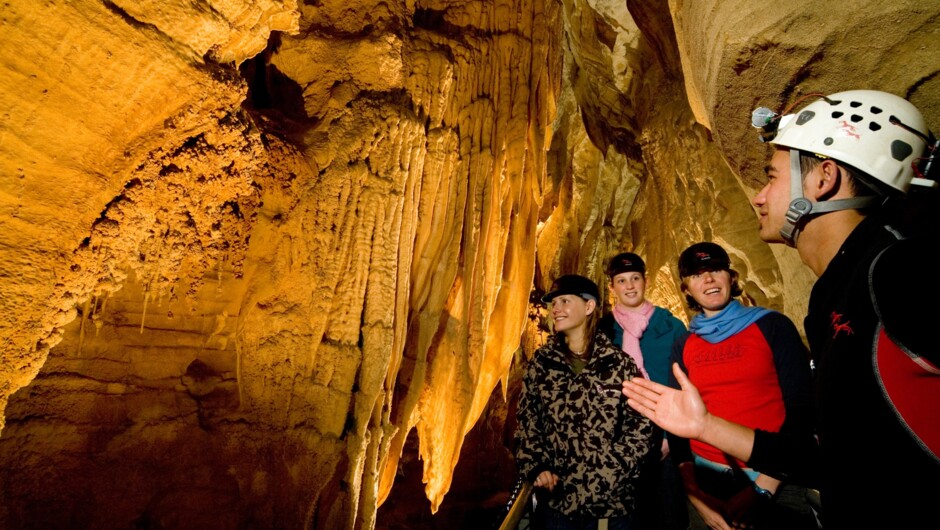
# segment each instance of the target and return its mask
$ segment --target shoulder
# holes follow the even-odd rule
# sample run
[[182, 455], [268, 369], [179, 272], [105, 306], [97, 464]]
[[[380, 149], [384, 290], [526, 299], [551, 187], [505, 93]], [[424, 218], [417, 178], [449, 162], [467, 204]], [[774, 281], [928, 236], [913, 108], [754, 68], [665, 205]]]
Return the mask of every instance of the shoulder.
[[533, 372], [545, 369], [546, 366], [564, 359], [565, 354], [557, 341], [554, 337], [549, 337], [547, 342], [536, 350], [532, 356], [527, 362], [526, 367], [527, 372], [531, 371]]
[[841, 246], [837, 255], [830, 262], [820, 279], [827, 279], [838, 285], [856, 285], [852, 282], [867, 282], [867, 273], [873, 261], [887, 248], [894, 246], [903, 236], [902, 228], [880, 215], [875, 214], [865, 218], [852, 232]]
[[626, 357], [620, 348], [613, 344], [613, 342], [603, 333], [598, 331], [595, 336], [593, 357], [600, 359], [603, 358], [608, 362], [619, 361]]
[[656, 321], [660, 321], [671, 328], [681, 328], [681, 330], [685, 331], [686, 327], [684, 323], [670, 311], [668, 309], [658, 306], [654, 306], [653, 314], [651, 317], [651, 322]]
[[771, 323], [776, 325], [787, 324], [793, 325], [793, 321], [787, 316], [779, 311], [767, 308], [763, 308], [767, 312], [756, 321], [760, 323], [762, 322]]
[[678, 334], [674, 342], [673, 347], [680, 350], [684, 349], [686, 344], [690, 338], [694, 335], [691, 331], [685, 330]]
[[784, 314], [775, 310], [767, 309], [767, 313], [760, 317], [755, 323], [762, 331], [770, 330], [777, 331], [781, 330], [799, 335], [799, 332], [794, 321]]
[[595, 334], [594, 340], [595, 348], [602, 349], [606, 349], [617, 350], [609, 336], [599, 329]]

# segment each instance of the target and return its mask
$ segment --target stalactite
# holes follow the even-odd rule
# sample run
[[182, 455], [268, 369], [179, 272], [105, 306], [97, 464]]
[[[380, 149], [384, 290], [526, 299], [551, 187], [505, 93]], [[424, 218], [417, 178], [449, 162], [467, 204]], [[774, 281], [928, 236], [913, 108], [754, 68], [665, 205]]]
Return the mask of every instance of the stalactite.
[[142, 335], [144, 331], [146, 314], [151, 295], [152, 277], [146, 281], [144, 285], [143, 304], [141, 312], [140, 321], [140, 332]]
[[93, 296], [85, 301], [81, 315], [81, 320], [79, 328], [79, 335], [77, 349], [80, 356], [81, 354], [85, 336], [85, 325], [89, 318], [89, 313], [92, 302]]
[[101, 302], [97, 309], [93, 313], [91, 317], [95, 327], [95, 336], [97, 337], [104, 324], [103, 316], [105, 313], [107, 303], [110, 298], [110, 292], [106, 292], [98, 296]]

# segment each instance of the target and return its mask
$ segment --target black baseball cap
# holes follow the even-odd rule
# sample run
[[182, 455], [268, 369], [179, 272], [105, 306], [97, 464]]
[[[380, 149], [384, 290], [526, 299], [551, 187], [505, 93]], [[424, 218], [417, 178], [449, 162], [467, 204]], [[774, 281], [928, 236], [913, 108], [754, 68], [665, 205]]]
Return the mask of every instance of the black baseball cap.
[[646, 269], [644, 261], [636, 254], [628, 252], [624, 252], [616, 255], [609, 261], [606, 272], [609, 277], [612, 278], [621, 273], [634, 271], [645, 275]]
[[687, 248], [681, 253], [678, 261], [678, 265], [680, 277], [686, 277], [706, 271], [730, 270], [730, 258], [726, 251], [720, 246], [711, 242], [700, 242], [692, 245]]
[[592, 300], [596, 303], [600, 303], [600, 299], [599, 290], [595, 282], [583, 276], [577, 275], [565, 275], [556, 279], [553, 283], [550, 291], [541, 298], [542, 302], [549, 303], [555, 298], [562, 295], [571, 294], [579, 296], [587, 300]]

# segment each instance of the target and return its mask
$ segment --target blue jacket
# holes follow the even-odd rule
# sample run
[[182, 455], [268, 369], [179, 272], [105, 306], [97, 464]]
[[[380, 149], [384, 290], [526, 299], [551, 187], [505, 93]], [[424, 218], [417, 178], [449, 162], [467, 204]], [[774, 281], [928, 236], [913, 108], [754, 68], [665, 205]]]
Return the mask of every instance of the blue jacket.
[[[687, 329], [684, 323], [665, 308], [655, 306], [648, 325], [640, 340], [640, 346], [643, 357], [644, 367], [649, 374], [651, 380], [663, 384], [668, 384], [671, 371], [670, 361], [671, 349], [674, 341], [685, 333]], [[623, 335], [623, 329], [616, 321], [612, 313], [608, 313], [601, 320], [599, 327], [611, 340], [616, 347], [622, 349]]]

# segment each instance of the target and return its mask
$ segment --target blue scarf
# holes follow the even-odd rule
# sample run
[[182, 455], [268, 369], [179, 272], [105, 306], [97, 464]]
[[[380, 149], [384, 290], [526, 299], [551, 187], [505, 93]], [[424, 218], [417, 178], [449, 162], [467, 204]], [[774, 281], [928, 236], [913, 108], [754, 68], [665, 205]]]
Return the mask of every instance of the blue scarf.
[[741, 331], [771, 311], [762, 307], [744, 307], [736, 300], [732, 300], [726, 307], [712, 317], [706, 317], [702, 312], [691, 319], [689, 327], [689, 331], [699, 336], [711, 344], [716, 344]]

